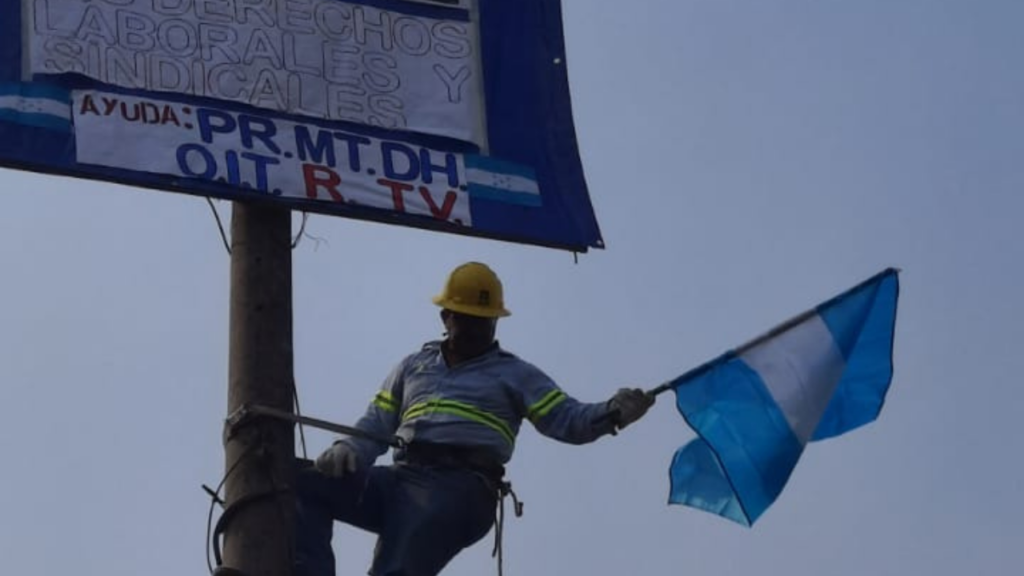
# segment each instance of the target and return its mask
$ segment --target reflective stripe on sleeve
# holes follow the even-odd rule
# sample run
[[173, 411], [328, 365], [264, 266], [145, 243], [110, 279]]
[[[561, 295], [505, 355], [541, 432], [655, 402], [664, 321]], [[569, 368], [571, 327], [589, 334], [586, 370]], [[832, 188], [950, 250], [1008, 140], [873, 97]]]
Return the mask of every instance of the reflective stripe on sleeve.
[[527, 413], [527, 417], [531, 422], [535, 422], [539, 419], [545, 416], [556, 406], [563, 401], [567, 399], [567, 395], [562, 391], [558, 389], [554, 389], [549, 392], [537, 402], [529, 407]]
[[514, 446], [515, 440], [515, 435], [510, 426], [502, 419], [468, 404], [452, 400], [436, 399], [412, 405], [403, 415], [402, 420], [404, 421], [431, 413], [443, 413], [458, 416], [484, 425], [500, 433], [509, 444]]
[[374, 399], [373, 404], [379, 408], [387, 412], [397, 412], [398, 407], [392, 394], [386, 391], [379, 391]]

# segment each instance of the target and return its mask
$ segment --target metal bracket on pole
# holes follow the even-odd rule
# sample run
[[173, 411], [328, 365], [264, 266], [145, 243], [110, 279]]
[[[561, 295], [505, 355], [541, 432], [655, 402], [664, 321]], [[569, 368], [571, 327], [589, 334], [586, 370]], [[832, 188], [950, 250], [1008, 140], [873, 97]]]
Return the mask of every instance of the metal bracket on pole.
[[372, 440], [383, 443], [395, 448], [401, 449], [405, 447], [405, 442], [402, 438], [395, 436], [389, 438], [369, 433], [357, 428], [299, 415], [265, 406], [252, 404], [244, 404], [227, 417], [225, 424], [225, 440], [230, 439], [238, 429], [256, 417], [267, 417], [282, 420], [296, 424], [301, 424], [341, 434]]

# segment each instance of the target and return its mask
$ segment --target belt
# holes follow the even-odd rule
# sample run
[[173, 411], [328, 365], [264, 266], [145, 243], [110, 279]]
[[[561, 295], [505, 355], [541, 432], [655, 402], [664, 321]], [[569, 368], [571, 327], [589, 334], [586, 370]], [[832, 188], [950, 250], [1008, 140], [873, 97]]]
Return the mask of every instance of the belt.
[[488, 478], [498, 483], [503, 479], [505, 472], [504, 466], [492, 455], [487, 450], [477, 447], [421, 442], [414, 441], [405, 447], [401, 454], [396, 454], [396, 462], [431, 467], [455, 469], [465, 469], [483, 474]]

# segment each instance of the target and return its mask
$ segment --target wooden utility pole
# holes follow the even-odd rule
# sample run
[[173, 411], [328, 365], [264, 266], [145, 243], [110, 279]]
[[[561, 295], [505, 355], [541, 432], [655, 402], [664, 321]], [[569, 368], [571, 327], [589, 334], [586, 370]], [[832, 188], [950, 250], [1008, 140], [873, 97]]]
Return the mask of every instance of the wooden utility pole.
[[[232, 212], [231, 247], [228, 414], [245, 404], [257, 404], [293, 413], [292, 247], [290, 210], [268, 204], [234, 202]], [[227, 510], [238, 503], [224, 530], [223, 566], [235, 569], [245, 576], [287, 576], [291, 573], [293, 505], [293, 494], [285, 490], [293, 483], [294, 431], [292, 423], [277, 419], [259, 418], [238, 427], [225, 439], [226, 469], [225, 497]]]

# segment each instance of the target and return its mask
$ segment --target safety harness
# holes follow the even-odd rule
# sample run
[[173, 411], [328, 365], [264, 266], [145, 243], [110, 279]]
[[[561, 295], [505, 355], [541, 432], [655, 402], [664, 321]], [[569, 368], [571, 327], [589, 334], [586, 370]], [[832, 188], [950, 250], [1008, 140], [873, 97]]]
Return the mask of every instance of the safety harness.
[[498, 576], [503, 576], [503, 536], [506, 498], [512, 497], [514, 515], [520, 518], [523, 514], [524, 504], [513, 490], [511, 482], [504, 479], [506, 469], [486, 451], [478, 448], [422, 442], [412, 442], [396, 453], [396, 461], [420, 466], [464, 470], [478, 475], [497, 494], [497, 507], [494, 525], [495, 538], [492, 556], [497, 558]]

